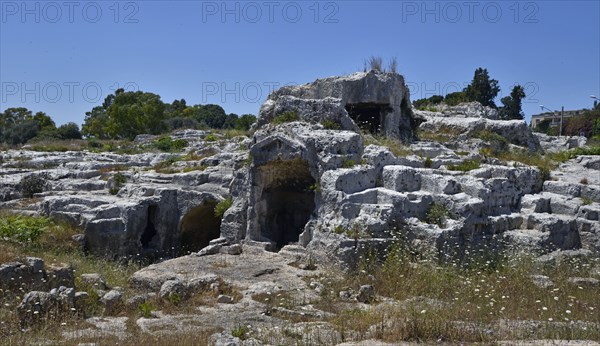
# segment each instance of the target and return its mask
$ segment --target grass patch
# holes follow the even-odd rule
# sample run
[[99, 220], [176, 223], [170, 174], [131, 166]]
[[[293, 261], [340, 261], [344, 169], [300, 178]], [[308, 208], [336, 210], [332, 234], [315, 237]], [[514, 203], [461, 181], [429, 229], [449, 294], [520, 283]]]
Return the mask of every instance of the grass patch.
[[279, 125], [285, 123], [297, 121], [299, 120], [299, 116], [297, 112], [295, 111], [290, 111], [283, 113], [280, 115], [273, 118], [271, 122], [272, 124]]
[[160, 162], [154, 165], [152, 169], [156, 171], [158, 173], [167, 174], [171, 174], [179, 172], [180, 171], [172, 168], [172, 166], [181, 159], [177, 156], [170, 156], [165, 160]]
[[127, 177], [123, 174], [121, 172], [117, 172], [113, 177], [113, 181], [112, 185], [109, 189], [109, 193], [115, 196], [126, 183], [127, 181]]
[[363, 141], [365, 146], [373, 144], [376, 145], [386, 147], [397, 157], [405, 157], [412, 154], [412, 151], [400, 141], [395, 139], [388, 138], [383, 136], [374, 136], [370, 134], [363, 134]]
[[469, 159], [471, 160], [466, 160], [457, 165], [450, 165], [449, 164], [448, 169], [454, 171], [460, 171], [465, 172], [473, 170], [480, 168], [481, 164], [479, 160], [473, 159]]
[[433, 203], [429, 208], [426, 215], [426, 222], [431, 224], [435, 224], [442, 228], [445, 227], [447, 218], [452, 218], [451, 211], [444, 205], [440, 203]]
[[352, 159], [347, 158], [343, 158], [341, 163], [341, 167], [344, 168], [351, 168], [355, 166], [356, 165], [356, 161]]
[[580, 197], [581, 200], [583, 205], [591, 205], [593, 202], [594, 201], [590, 198], [585, 196]]
[[165, 152], [179, 152], [183, 150], [188, 144], [187, 140], [179, 139], [174, 140], [168, 136], [164, 136], [154, 141], [153, 145], [159, 150]]
[[[569, 283], [568, 277], [588, 277], [597, 263], [592, 260], [568, 260], [553, 267], [545, 266], [527, 258], [502, 258], [480, 262], [470, 266], [462, 266], [455, 262], [444, 266], [433, 260], [416, 260], [411, 248], [399, 241], [387, 254], [384, 260], [378, 260], [376, 256], [364, 256], [357, 268], [346, 273], [335, 279], [326, 278], [321, 282], [326, 286], [316, 306], [336, 314], [330, 321], [342, 335], [358, 335], [359, 339], [368, 337], [390, 342], [408, 341], [429, 342], [462, 342], [467, 341], [488, 343], [503, 339], [577, 339], [600, 340], [598, 325], [578, 326], [578, 321], [594, 324], [600, 323], [600, 291], [593, 287], [581, 287]], [[395, 300], [398, 304], [382, 305], [369, 309], [355, 309], [339, 299], [339, 292], [351, 288], [356, 292], [360, 285], [373, 284], [376, 294]], [[531, 278], [532, 274], [546, 275], [554, 282], [554, 286], [546, 288], [536, 286]], [[509, 320], [523, 323], [521, 328], [501, 327], [502, 321]], [[541, 328], [530, 328], [527, 321], [539, 321]]]
[[328, 130], [341, 130], [341, 126], [339, 123], [329, 120], [325, 120], [321, 121], [321, 126], [322, 124], [324, 128]]
[[222, 218], [225, 213], [232, 205], [232, 199], [233, 198], [229, 197], [221, 201], [215, 206], [214, 213], [215, 217], [222, 219]]
[[436, 129], [432, 131], [419, 128], [417, 133], [418, 139], [425, 141], [431, 141], [445, 143], [458, 139], [456, 138], [464, 132], [464, 129], [449, 126], [445, 125], [441, 125]]
[[13, 215], [7, 214], [0, 217], [0, 238], [4, 241], [19, 243], [36, 243], [42, 235], [47, 231], [51, 224], [50, 219], [43, 217], [33, 217], [21, 215]]

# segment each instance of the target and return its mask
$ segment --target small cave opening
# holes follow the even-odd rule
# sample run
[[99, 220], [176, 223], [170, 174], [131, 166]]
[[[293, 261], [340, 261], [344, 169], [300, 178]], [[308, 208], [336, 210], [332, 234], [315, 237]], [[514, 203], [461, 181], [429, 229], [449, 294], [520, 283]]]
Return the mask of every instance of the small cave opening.
[[359, 128], [372, 134], [376, 134], [383, 130], [384, 119], [386, 114], [392, 111], [392, 108], [387, 104], [365, 103], [358, 103], [354, 104], [346, 104], [345, 108], [351, 118]]
[[187, 213], [183, 218], [180, 225], [179, 240], [179, 254], [184, 255], [192, 252], [196, 252], [209, 245], [209, 242], [220, 237], [220, 233], [221, 219], [215, 216], [215, 212], [216, 202], [206, 202], [201, 205], [194, 208]]
[[147, 211], [147, 217], [146, 226], [141, 236], [140, 241], [143, 249], [145, 250], [155, 248], [158, 236], [157, 235], [158, 233], [156, 229], [156, 225], [157, 205], [149, 205]]
[[289, 161], [278, 161], [269, 163], [261, 168], [262, 181], [265, 182], [258, 204], [258, 222], [261, 238], [271, 240], [276, 246], [276, 251], [280, 250], [285, 245], [299, 241], [299, 237], [315, 209], [315, 181], [310, 172], [308, 162], [301, 160], [291, 160]]

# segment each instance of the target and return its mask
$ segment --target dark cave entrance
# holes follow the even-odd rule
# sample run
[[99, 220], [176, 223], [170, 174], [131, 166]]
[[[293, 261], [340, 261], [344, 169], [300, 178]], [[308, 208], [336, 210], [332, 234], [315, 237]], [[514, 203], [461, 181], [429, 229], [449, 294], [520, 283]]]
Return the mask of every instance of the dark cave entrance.
[[310, 219], [315, 207], [315, 181], [310, 172], [308, 162], [301, 160], [293, 160], [289, 161], [276, 161], [261, 167], [262, 180], [266, 183], [263, 188], [258, 206], [258, 225], [261, 236], [275, 243], [277, 251], [287, 244], [299, 242], [299, 236], [304, 230], [305, 225]]
[[179, 252], [181, 256], [189, 253], [198, 251], [207, 246], [211, 240], [216, 239], [220, 237], [220, 231], [221, 219], [216, 217], [214, 212], [217, 202], [206, 202], [187, 213], [181, 222], [179, 236]]
[[156, 248], [156, 244], [158, 241], [156, 226], [155, 221], [156, 223], [157, 205], [148, 205], [146, 226], [141, 236], [140, 241], [143, 249], [149, 249]]
[[388, 104], [364, 103], [359, 103], [355, 104], [347, 104], [345, 108], [351, 118], [359, 128], [373, 134], [376, 134], [383, 130], [384, 119], [386, 114], [392, 111], [392, 110]]

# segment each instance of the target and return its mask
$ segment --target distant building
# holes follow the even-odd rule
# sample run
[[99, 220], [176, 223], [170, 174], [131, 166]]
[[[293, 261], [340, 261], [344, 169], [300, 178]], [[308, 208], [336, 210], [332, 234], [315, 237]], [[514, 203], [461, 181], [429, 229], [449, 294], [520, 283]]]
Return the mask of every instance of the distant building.
[[[547, 112], [539, 114], [533, 115], [532, 114], [530, 126], [535, 129], [542, 121], [546, 120], [550, 120], [550, 127], [558, 127], [560, 124], [561, 114], [561, 110], [556, 112]], [[581, 115], [588, 110], [586, 109], [579, 110], [568, 110], [570, 111], [565, 110], [563, 116], [563, 121], [568, 118]]]

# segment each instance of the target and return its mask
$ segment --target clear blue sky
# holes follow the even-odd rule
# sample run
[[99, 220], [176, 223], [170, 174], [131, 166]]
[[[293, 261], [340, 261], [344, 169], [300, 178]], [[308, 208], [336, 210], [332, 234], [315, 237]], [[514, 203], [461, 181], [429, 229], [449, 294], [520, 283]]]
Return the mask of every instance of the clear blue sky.
[[470, 81], [477, 66], [487, 68], [492, 78], [499, 80], [504, 95], [516, 84], [524, 85], [528, 96], [523, 106], [527, 117], [539, 112], [539, 104], [555, 109], [591, 108], [590, 95], [600, 96], [600, 1], [428, 1], [307, 1], [226, 1], [99, 1], [93, 2], [61, 1], [53, 2], [0, 0], [0, 111], [10, 107], [23, 107], [48, 113], [60, 124], [71, 121], [81, 124], [86, 111], [97, 105], [117, 87], [155, 92], [167, 103], [184, 97], [188, 104], [213, 103], [222, 105], [227, 112], [255, 114], [271, 89], [278, 85], [307, 83], [317, 78], [351, 73], [362, 69], [364, 60], [371, 55], [397, 58], [400, 72], [409, 83], [413, 100], [455, 90]]

